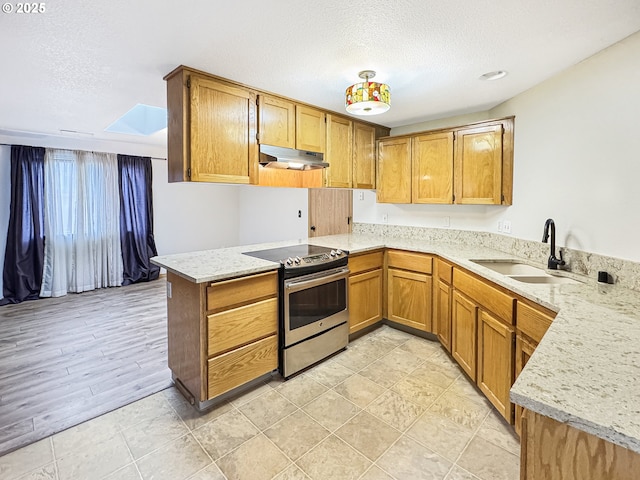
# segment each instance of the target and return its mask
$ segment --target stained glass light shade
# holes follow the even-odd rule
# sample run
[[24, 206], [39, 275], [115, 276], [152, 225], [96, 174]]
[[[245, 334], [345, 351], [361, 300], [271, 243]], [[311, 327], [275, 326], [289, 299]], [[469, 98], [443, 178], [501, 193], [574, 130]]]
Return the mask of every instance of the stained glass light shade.
[[374, 115], [383, 113], [389, 110], [391, 93], [388, 84], [365, 81], [350, 86], [346, 90], [345, 104], [347, 112], [357, 115]]

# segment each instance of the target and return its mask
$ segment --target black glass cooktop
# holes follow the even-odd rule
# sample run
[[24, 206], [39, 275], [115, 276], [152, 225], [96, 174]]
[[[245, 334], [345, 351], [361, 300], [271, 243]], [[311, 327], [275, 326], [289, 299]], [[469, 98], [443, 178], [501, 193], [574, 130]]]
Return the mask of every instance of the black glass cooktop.
[[325, 247], [303, 244], [300, 245], [296, 245], [250, 252], [243, 252], [243, 254], [266, 260], [277, 262], [283, 262], [288, 258], [302, 257], [300, 258], [326, 253], [330, 253], [332, 249]]

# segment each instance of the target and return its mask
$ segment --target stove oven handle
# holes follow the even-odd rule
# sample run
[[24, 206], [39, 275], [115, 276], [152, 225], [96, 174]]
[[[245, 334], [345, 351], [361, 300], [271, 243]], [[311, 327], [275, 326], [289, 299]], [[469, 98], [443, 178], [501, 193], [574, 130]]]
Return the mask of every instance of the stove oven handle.
[[332, 282], [343, 278], [347, 278], [349, 273], [348, 267], [336, 271], [315, 275], [314, 278], [300, 281], [293, 279], [285, 282], [285, 289], [288, 291], [297, 291]]

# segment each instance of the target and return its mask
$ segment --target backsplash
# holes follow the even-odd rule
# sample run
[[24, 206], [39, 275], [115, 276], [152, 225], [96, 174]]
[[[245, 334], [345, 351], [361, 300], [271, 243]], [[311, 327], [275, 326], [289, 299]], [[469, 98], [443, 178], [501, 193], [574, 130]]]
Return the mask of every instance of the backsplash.
[[[386, 236], [396, 238], [421, 239], [425, 241], [458, 243], [468, 245], [484, 246], [490, 248], [546, 266], [549, 255], [549, 244], [488, 232], [393, 225], [361, 223], [355, 222], [353, 226], [353, 233]], [[607, 271], [613, 279], [616, 285], [635, 290], [640, 292], [640, 263], [578, 250], [557, 246], [556, 250], [561, 249], [569, 271], [596, 279], [598, 271]]]

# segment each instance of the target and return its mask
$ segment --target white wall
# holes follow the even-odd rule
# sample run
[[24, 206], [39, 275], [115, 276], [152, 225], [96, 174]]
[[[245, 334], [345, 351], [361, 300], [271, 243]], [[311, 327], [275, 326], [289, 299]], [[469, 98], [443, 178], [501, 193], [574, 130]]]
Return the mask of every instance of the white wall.
[[163, 255], [238, 245], [238, 234], [241, 217], [239, 213], [239, 186], [191, 182], [168, 183], [168, 175], [167, 162], [163, 160], [152, 160], [153, 166], [154, 230], [158, 254]]
[[[308, 188], [286, 188], [241, 186], [239, 197], [239, 216], [242, 220], [239, 226], [238, 244], [242, 245], [275, 241], [304, 239], [308, 238]], [[297, 213], [301, 211], [301, 218]]]
[[[512, 236], [540, 241], [545, 218], [552, 217], [556, 222], [559, 244], [579, 249], [640, 262], [640, 220], [636, 212], [640, 206], [640, 136], [637, 132], [637, 120], [640, 109], [640, 36], [639, 32], [489, 111], [486, 118], [515, 115], [514, 173], [514, 190], [513, 205], [509, 207], [398, 205], [375, 204], [375, 194], [364, 191], [364, 200], [359, 200], [359, 191], [354, 192], [354, 221], [382, 223], [383, 214], [388, 214], [388, 223], [442, 227], [449, 215], [451, 228], [496, 231], [498, 219], [512, 222]], [[423, 130], [422, 124], [392, 130], [392, 134]], [[453, 120], [446, 119], [428, 128], [460, 123], [459, 117]]]

